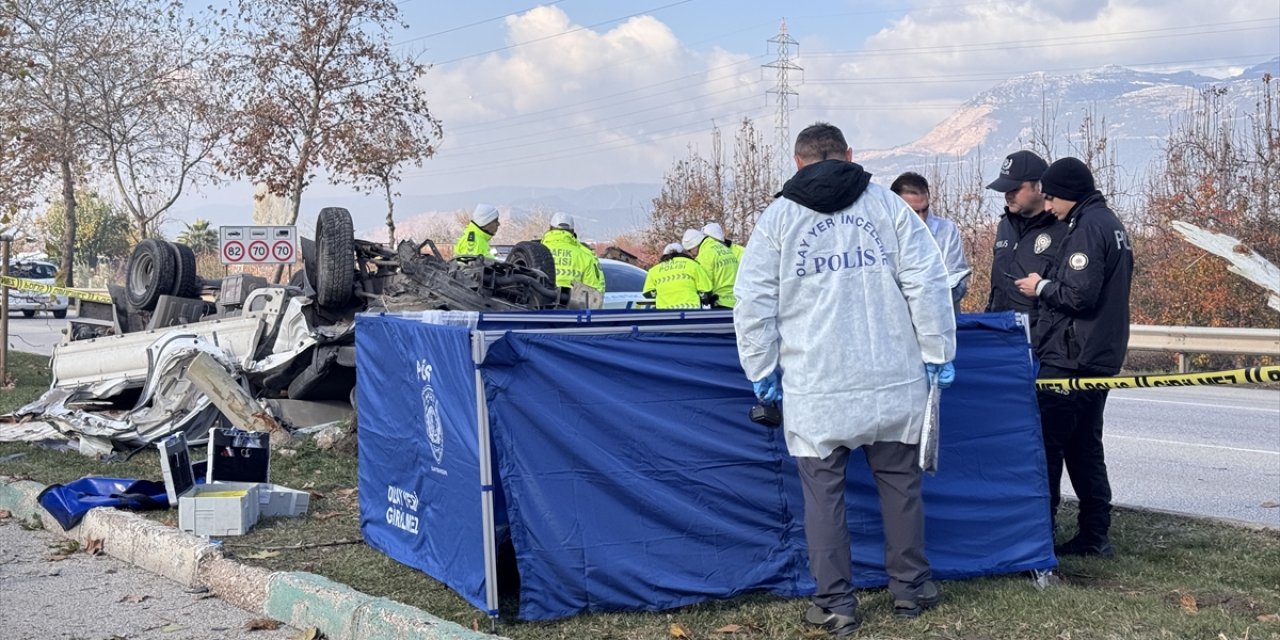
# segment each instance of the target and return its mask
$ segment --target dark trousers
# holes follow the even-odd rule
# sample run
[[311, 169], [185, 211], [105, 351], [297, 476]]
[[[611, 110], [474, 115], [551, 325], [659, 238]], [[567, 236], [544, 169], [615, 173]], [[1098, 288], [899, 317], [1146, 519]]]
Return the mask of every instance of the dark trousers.
[[[1095, 543], [1107, 542], [1111, 519], [1111, 492], [1106, 467], [1103, 444], [1103, 421], [1107, 390], [1066, 392], [1038, 391], [1037, 396], [1040, 411], [1049, 483], [1051, 512], [1056, 526], [1056, 514], [1061, 498], [1060, 483], [1064, 465], [1079, 500], [1078, 535], [1082, 542]], [[1039, 378], [1068, 378], [1095, 375], [1087, 372], [1043, 366]]]
[[[852, 615], [859, 605], [853, 589], [851, 550], [845, 500], [846, 471], [850, 450], [841, 446], [826, 458], [796, 457], [804, 493], [804, 514], [810, 569], [817, 587], [811, 602], [834, 613]], [[889, 588], [895, 600], [914, 600], [921, 586], [932, 576], [924, 552], [924, 516], [921, 495], [921, 471], [917, 465], [918, 446], [885, 441], [862, 447], [875, 479], [880, 499], [885, 539], [885, 566], [890, 579]]]

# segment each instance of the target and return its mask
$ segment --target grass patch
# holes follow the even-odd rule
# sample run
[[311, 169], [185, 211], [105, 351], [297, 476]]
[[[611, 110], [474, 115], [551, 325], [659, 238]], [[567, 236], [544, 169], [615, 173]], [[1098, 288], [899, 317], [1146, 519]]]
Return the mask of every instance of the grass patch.
[[51, 374], [49, 357], [14, 351], [10, 350], [7, 355], [7, 368], [12, 387], [5, 387], [0, 383], [0, 414], [9, 413], [38, 398], [50, 385]]
[[[892, 618], [890, 596], [883, 588], [859, 592], [866, 622], [858, 637], [972, 640], [1019, 640], [1027, 638], [1170, 639], [1280, 639], [1280, 605], [1280, 533], [1169, 515], [1117, 509], [1112, 537], [1119, 556], [1114, 560], [1066, 558], [1060, 568], [1061, 584], [1041, 592], [1023, 575], [998, 576], [943, 584], [946, 601], [937, 609], [912, 622]], [[425, 610], [468, 627], [489, 630], [488, 619], [439, 582], [360, 543], [331, 546], [305, 546], [360, 539], [355, 457], [302, 444], [273, 454], [272, 481], [313, 492], [310, 513], [304, 518], [262, 520], [247, 536], [223, 538], [225, 553], [246, 563], [277, 570], [300, 570], [320, 574], [369, 594], [390, 598]], [[588, 614], [550, 623], [519, 623], [507, 613], [497, 631], [516, 640], [587, 638], [626, 640], [671, 637], [671, 625], [680, 624], [694, 639], [745, 637], [764, 639], [820, 638], [798, 621], [808, 602], [757, 594], [659, 612]], [[145, 451], [127, 462], [99, 462], [75, 453], [59, 453], [13, 442], [0, 445], [0, 457], [17, 452], [28, 455], [0, 464], [0, 474], [26, 476], [41, 482], [64, 482], [91, 473], [160, 480], [159, 462], [154, 453]], [[149, 517], [176, 525], [176, 511], [148, 513]], [[715, 631], [736, 624], [742, 631], [730, 636]], [[1067, 505], [1059, 520], [1071, 523], [1074, 514]], [[514, 602], [504, 601], [504, 612], [512, 611]]]

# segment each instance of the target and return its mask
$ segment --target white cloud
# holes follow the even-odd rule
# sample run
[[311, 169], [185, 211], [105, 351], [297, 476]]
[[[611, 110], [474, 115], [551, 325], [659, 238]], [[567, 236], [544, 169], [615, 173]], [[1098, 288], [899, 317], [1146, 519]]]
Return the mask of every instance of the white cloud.
[[[407, 176], [406, 189], [454, 191], [503, 184], [576, 187], [608, 182], [655, 181], [692, 143], [705, 150], [713, 120], [730, 139], [739, 118], [748, 113], [769, 138], [774, 113], [767, 92], [773, 77], [760, 69], [766, 57], [718, 48], [701, 52], [688, 47], [661, 19], [637, 16], [604, 30], [584, 28], [557, 6], [538, 8], [506, 19], [505, 49], [436, 67], [424, 78], [435, 113], [445, 121], [445, 139], [439, 156]], [[1109, 64], [1223, 72], [1260, 61], [1275, 50], [1275, 22], [1280, 10], [1244, 0], [1204, 3], [1199, 0], [1046, 0], [958, 4], [953, 0], [920, 0], [904, 18], [896, 19], [863, 41], [841, 40], [830, 22], [790, 21], [800, 45], [804, 82], [797, 85], [799, 108], [791, 114], [792, 132], [819, 118], [842, 126], [856, 150], [904, 145], [922, 136], [972, 96], [1013, 76], [1041, 70], [1068, 73]]]
[[905, 144], [921, 136], [959, 104], [1008, 77], [1041, 70], [1069, 73], [1110, 64], [1151, 67], [1163, 70], [1193, 68], [1200, 73], [1228, 72], [1274, 55], [1276, 23], [1280, 6], [1259, 11], [1261, 5], [1243, 0], [1209, 3], [1194, 0], [1089, 0], [1057, 0], [1016, 3], [979, 2], [959, 7], [951, 0], [919, 1], [908, 16], [893, 22], [860, 44], [817, 53], [804, 60], [807, 76], [846, 84], [814, 82], [802, 88], [802, 102], [818, 107], [801, 115], [813, 119], [826, 117], [846, 124], [853, 146], [877, 148]]

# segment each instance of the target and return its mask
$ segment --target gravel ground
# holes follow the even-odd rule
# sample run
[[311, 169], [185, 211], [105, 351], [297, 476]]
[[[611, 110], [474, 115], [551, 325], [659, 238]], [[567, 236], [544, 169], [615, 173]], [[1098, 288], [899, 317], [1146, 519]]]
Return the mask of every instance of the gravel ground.
[[204, 640], [252, 638], [256, 640], [290, 639], [299, 631], [283, 626], [276, 630], [249, 630], [245, 625], [259, 616], [205, 594], [187, 592], [182, 586], [111, 557], [78, 551], [65, 555], [58, 547], [71, 542], [48, 531], [23, 529], [13, 517], [0, 519], [0, 640], [88, 639], [101, 640]]

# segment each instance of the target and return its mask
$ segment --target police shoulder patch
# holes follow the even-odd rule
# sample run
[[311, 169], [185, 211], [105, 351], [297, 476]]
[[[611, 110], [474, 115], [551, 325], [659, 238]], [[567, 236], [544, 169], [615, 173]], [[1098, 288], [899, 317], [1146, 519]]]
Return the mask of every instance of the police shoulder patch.
[[1071, 255], [1068, 260], [1068, 264], [1072, 269], [1077, 271], [1085, 269], [1089, 263], [1089, 259], [1087, 255], [1081, 252], [1078, 252]]
[[1048, 233], [1042, 233], [1037, 236], [1035, 240], [1033, 249], [1035, 254], [1039, 254], [1042, 253], [1050, 247], [1052, 243], [1052, 239]]

